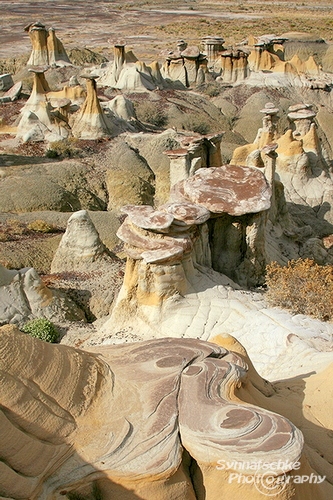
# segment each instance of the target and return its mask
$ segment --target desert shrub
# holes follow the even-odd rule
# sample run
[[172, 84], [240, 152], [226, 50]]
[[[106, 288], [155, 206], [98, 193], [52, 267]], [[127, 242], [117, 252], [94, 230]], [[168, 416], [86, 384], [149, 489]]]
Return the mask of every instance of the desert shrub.
[[210, 97], [214, 97], [218, 96], [221, 92], [222, 88], [221, 85], [220, 85], [216, 83], [210, 83], [203, 85], [199, 90]]
[[182, 122], [182, 129], [198, 133], [202, 135], [208, 134], [210, 130], [210, 125], [201, 117], [197, 115], [187, 115]]
[[167, 117], [166, 113], [162, 110], [155, 104], [151, 102], [142, 102], [135, 104], [135, 112], [138, 119], [143, 122], [151, 124], [157, 127], [162, 127], [166, 125], [167, 121]]
[[60, 158], [58, 159], [67, 158], [79, 157], [82, 153], [82, 149], [78, 147], [79, 143], [78, 139], [74, 138], [69, 138], [67, 139], [51, 142], [46, 152], [46, 156], [49, 158]]
[[329, 265], [324, 266], [320, 266], [310, 259], [298, 259], [289, 261], [287, 266], [281, 266], [274, 262], [267, 266], [266, 271], [266, 282], [268, 289], [266, 296], [269, 303], [272, 305], [286, 308], [297, 314], [304, 314], [309, 315], [321, 320], [326, 321], [333, 319], [333, 266]]
[[28, 334], [34, 337], [47, 342], [53, 343], [57, 341], [59, 336], [59, 333], [52, 322], [45, 318], [37, 318], [26, 322], [22, 328], [23, 332]]
[[44, 220], [40, 219], [36, 219], [28, 224], [27, 228], [32, 231], [44, 233], [50, 233], [57, 232], [58, 228], [54, 225], [50, 224]]

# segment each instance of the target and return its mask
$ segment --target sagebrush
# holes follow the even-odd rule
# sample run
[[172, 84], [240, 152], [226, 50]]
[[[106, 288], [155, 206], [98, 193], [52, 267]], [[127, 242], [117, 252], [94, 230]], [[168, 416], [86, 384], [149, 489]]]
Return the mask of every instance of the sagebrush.
[[289, 261], [287, 266], [281, 266], [275, 262], [269, 264], [266, 268], [266, 284], [268, 288], [266, 296], [268, 301], [271, 305], [289, 309], [292, 312], [296, 314], [303, 314], [312, 316], [323, 321], [333, 321], [333, 265], [320, 266], [310, 259], [299, 259]]

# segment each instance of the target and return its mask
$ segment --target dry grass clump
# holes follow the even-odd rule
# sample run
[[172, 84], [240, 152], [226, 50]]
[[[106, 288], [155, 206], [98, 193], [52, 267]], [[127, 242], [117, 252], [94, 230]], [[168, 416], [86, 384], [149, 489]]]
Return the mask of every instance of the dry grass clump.
[[44, 234], [60, 232], [60, 228], [42, 219], [38, 219], [34, 220], [29, 223], [24, 222], [17, 219], [8, 219], [5, 221], [0, 223], [0, 242], [17, 241], [23, 238], [27, 238], [36, 236], [36, 233]]
[[27, 228], [32, 231], [43, 233], [51, 233], [58, 232], [59, 228], [58, 227], [51, 224], [42, 219], [37, 219], [27, 224]]
[[297, 314], [304, 314], [312, 316], [323, 321], [328, 321], [333, 320], [333, 265], [320, 266], [310, 259], [298, 259], [289, 261], [287, 266], [281, 266], [275, 262], [267, 266], [266, 282], [268, 289], [266, 297], [270, 305], [286, 308]]
[[135, 108], [135, 112], [137, 117], [141, 122], [148, 123], [157, 127], [163, 127], [166, 125], [168, 118], [165, 112], [161, 109], [155, 104], [151, 102], [142, 102], [134, 104]]

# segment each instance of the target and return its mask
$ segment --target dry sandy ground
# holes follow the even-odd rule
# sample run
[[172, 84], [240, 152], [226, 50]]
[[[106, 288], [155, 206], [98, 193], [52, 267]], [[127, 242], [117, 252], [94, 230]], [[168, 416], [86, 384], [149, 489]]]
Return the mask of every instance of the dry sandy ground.
[[121, 0], [117, 2], [98, 0], [55, 0], [19, 1], [0, 0], [0, 59], [30, 52], [31, 47], [28, 35], [23, 29], [27, 24], [40, 20], [48, 27], [55, 27], [58, 36], [68, 48], [85, 46], [106, 53], [110, 52], [109, 39], [125, 38], [128, 46], [140, 57], [157, 54], [180, 38], [185, 38], [191, 44], [199, 44], [202, 36], [217, 35], [225, 37], [228, 42], [234, 32], [236, 41], [241, 41], [242, 37], [250, 32], [260, 34], [276, 32], [280, 34], [289, 30], [308, 31], [316, 33], [316, 22], [320, 35], [333, 40], [333, 4], [327, 0], [313, 0], [288, 2], [284, 1], [218, 1], [185, 0], [181, 3], [176, 1], [136, 0], [132, 2]]

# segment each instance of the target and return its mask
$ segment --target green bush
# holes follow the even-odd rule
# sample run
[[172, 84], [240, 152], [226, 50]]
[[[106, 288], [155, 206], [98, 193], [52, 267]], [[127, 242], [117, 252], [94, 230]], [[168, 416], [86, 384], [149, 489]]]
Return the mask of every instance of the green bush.
[[37, 318], [27, 322], [22, 328], [22, 331], [34, 337], [47, 342], [53, 343], [57, 341], [59, 336], [59, 333], [55, 327], [52, 322], [45, 318]]
[[287, 266], [281, 266], [275, 262], [267, 266], [266, 271], [266, 284], [268, 287], [266, 298], [271, 305], [288, 309], [297, 314], [303, 314], [312, 316], [323, 321], [328, 321], [333, 320], [333, 266], [329, 265], [324, 266], [320, 266], [310, 259], [299, 259], [289, 261]]

